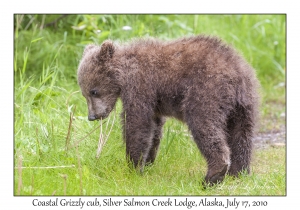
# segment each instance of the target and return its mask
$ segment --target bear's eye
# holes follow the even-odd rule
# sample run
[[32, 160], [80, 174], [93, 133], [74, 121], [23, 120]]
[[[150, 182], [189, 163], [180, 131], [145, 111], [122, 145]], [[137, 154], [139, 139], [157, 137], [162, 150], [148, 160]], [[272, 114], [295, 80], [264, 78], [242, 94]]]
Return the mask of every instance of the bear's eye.
[[96, 96], [98, 94], [96, 90], [91, 90], [90, 93], [92, 96]]

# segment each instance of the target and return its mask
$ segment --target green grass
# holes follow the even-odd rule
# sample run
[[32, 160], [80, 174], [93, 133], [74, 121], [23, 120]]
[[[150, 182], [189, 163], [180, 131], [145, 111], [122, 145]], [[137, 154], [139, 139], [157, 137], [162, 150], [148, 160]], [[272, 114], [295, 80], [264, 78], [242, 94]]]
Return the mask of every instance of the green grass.
[[[99, 126], [99, 122], [88, 122], [87, 117], [87, 109], [85, 100], [79, 92], [76, 77], [77, 66], [84, 46], [88, 43], [99, 43], [108, 38], [121, 42], [137, 37], [154, 36], [166, 40], [188, 35], [201, 33], [217, 35], [239, 50], [256, 70], [262, 86], [261, 91], [262, 100], [260, 133], [285, 129], [285, 68], [285, 15], [69, 15], [52, 26], [41, 29], [46, 23], [54, 21], [60, 15], [15, 15], [14, 67], [14, 152], [15, 156], [14, 195], [175, 195], [285, 195], [285, 148], [269, 148], [255, 151], [252, 166], [252, 175], [242, 175], [237, 180], [227, 176], [222, 184], [204, 190], [201, 184], [206, 172], [206, 163], [191, 139], [185, 125], [171, 118], [164, 127], [164, 135], [158, 156], [154, 165], [147, 167], [143, 175], [138, 174], [128, 166], [125, 157], [125, 148], [122, 139], [120, 120], [118, 116], [123, 105], [119, 101], [116, 108], [117, 117], [111, 133], [99, 159], [95, 158], [99, 136], [99, 129], [90, 134], [95, 127]], [[128, 31], [121, 30], [124, 25], [132, 26], [132, 30]], [[112, 122], [113, 112], [108, 123], [108, 129]], [[74, 147], [79, 140], [78, 147]], [[61, 165], [65, 168], [56, 168]]]

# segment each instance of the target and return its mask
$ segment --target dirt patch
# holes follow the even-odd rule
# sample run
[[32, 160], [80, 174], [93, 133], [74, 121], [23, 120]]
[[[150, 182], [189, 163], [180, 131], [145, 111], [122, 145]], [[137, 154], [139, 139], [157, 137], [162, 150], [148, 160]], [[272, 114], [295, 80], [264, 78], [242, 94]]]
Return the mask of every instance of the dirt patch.
[[275, 131], [264, 133], [258, 133], [253, 140], [254, 144], [254, 147], [257, 149], [264, 149], [270, 147], [278, 147], [285, 146], [286, 144], [286, 134], [285, 129], [281, 129], [283, 130], [273, 132]]

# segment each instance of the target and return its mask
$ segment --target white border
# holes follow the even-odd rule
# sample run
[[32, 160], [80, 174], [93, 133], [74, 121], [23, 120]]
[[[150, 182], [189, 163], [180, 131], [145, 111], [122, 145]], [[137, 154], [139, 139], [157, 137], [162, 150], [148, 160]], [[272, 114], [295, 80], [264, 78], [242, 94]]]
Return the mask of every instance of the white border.
[[[13, 18], [13, 14], [18, 13], [123, 13], [227, 13], [287, 13], [287, 126], [287, 156], [288, 160], [287, 173], [287, 197], [237, 197], [241, 200], [245, 199], [250, 200], [267, 200], [269, 204], [266, 209], [274, 209], [274, 207], [294, 207], [298, 206], [298, 201], [299, 181], [297, 176], [300, 172], [298, 167], [299, 163], [299, 127], [299, 84], [299, 40], [300, 35], [299, 24], [300, 19], [297, 4], [292, 1], [250, 0], [242, 1], [238, 0], [232, 1], [213, 0], [199, 1], [194, 0], [176, 1], [164, 1], [160, 0], [144, 1], [124, 1], [120, 0], [114, 1], [80, 1], [74, 2], [57, 0], [47, 1], [28, 0], [26, 1], [16, 0], [18, 1], [1, 1], [1, 15], [0, 21], [1, 31], [0, 36], [1, 48], [1, 73], [0, 82], [1, 98], [2, 98], [0, 111], [1, 121], [1, 131], [2, 131], [0, 152], [1, 156], [0, 160], [1, 170], [0, 189], [1, 199], [0, 206], [18, 208], [31, 207], [32, 197], [13, 197], [13, 190], [13, 104]], [[154, 199], [150, 197], [143, 197], [144, 199]], [[92, 197], [86, 197], [87, 200], [92, 200]], [[221, 199], [226, 199], [226, 197], [218, 197]], [[192, 197], [195, 200], [200, 198]], [[60, 207], [66, 210], [67, 207]], [[123, 196], [118, 198], [122, 200]]]

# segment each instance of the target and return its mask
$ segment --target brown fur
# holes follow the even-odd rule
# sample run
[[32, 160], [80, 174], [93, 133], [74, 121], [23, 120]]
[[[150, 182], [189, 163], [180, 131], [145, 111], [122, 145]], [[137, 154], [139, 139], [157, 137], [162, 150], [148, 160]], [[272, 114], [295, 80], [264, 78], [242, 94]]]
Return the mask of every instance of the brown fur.
[[145, 164], [154, 162], [159, 146], [165, 117], [175, 117], [187, 124], [199, 149], [206, 159], [208, 164], [208, 170], [205, 180], [209, 183], [214, 183], [222, 181], [227, 171], [232, 175], [236, 175], [244, 169], [249, 173], [252, 147], [252, 139], [258, 111], [258, 96], [257, 92], [258, 84], [254, 71], [241, 56], [230, 47], [226, 45], [216, 38], [204, 36], [193, 36], [172, 41], [164, 42], [154, 39], [146, 39], [136, 40], [126, 45], [118, 45], [109, 40], [98, 46], [91, 45], [86, 47], [78, 71], [78, 81], [84, 96], [87, 100], [89, 112], [89, 119], [93, 120], [107, 117], [119, 96], [123, 103], [123, 124], [127, 155], [135, 166], [142, 169]]

